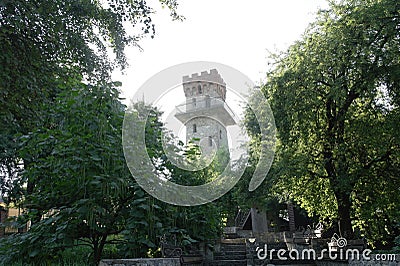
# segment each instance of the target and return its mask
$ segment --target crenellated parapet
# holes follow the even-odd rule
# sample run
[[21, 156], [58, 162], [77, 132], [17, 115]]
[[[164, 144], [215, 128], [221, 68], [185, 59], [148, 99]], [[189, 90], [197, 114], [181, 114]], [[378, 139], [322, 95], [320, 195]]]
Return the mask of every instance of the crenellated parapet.
[[209, 71], [202, 71], [199, 76], [199, 73], [194, 73], [189, 76], [184, 76], [182, 77], [184, 91], [187, 98], [194, 97], [199, 97], [208, 96], [216, 98], [220, 98], [225, 102], [226, 94], [226, 84], [221, 76], [216, 69], [212, 69]]
[[198, 73], [194, 73], [190, 76], [188, 75], [182, 77], [184, 86], [186, 84], [184, 83], [199, 82], [203, 81], [215, 83], [223, 86], [227, 86], [226, 85], [220, 74], [218, 73], [217, 69], [211, 69], [210, 72], [206, 71], [202, 71], [200, 74], [200, 76]]

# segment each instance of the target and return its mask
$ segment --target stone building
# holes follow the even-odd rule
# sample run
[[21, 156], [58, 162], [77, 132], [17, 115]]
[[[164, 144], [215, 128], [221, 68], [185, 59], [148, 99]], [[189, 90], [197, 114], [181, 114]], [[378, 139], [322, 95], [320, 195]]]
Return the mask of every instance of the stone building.
[[3, 201], [1, 197], [0, 198], [0, 238], [14, 233], [20, 233], [25, 232], [29, 229], [30, 223], [25, 224], [23, 227], [16, 227], [14, 222], [17, 218], [19, 216], [22, 214], [23, 210], [22, 210], [18, 208], [7, 207], [5, 203]]
[[186, 142], [192, 141], [201, 147], [202, 153], [207, 154], [213, 154], [217, 149], [228, 148], [228, 140], [226, 126], [235, 125], [234, 114], [226, 103], [226, 85], [223, 79], [216, 69], [211, 69], [210, 72], [204, 71], [199, 74], [195, 73], [190, 76], [184, 76], [182, 80], [186, 101], [184, 104], [177, 106], [176, 118], [186, 126]]

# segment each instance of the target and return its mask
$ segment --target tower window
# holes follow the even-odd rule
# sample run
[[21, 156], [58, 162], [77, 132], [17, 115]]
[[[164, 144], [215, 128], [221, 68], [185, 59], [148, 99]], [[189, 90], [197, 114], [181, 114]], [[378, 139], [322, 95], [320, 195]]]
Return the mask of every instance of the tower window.
[[206, 103], [206, 107], [210, 107], [211, 103], [210, 95], [209, 97], [207, 94], [205, 101], [206, 99], [205, 105]]
[[202, 94], [202, 89], [201, 85], [198, 85], [198, 93], [201, 94]]
[[222, 130], [219, 130], [219, 138], [222, 139]]
[[193, 133], [196, 133], [197, 131], [197, 125], [195, 124], [193, 124]]
[[209, 141], [209, 145], [211, 148], [212, 144], [212, 138], [210, 135], [208, 139]]

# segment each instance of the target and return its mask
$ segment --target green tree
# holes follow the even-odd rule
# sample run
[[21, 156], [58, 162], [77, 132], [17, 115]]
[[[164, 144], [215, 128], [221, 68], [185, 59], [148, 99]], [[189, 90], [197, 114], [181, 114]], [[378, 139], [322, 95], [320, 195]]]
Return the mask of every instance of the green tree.
[[[94, 84], [99, 81], [110, 82], [111, 70], [116, 66], [123, 68], [127, 65], [124, 51], [125, 45], [137, 45], [141, 38], [147, 35], [154, 36], [154, 27], [152, 20], [153, 9], [143, 1], [113, 0], [107, 1], [87, 0], [65, 1], [29, 1], [21, 0], [11, 1], [7, 0], [0, 3], [0, 77], [0, 123], [1, 127], [0, 144], [1, 190], [6, 199], [16, 201], [20, 200], [26, 192], [31, 193], [35, 184], [25, 179], [28, 185], [26, 190], [21, 188], [21, 175], [19, 170], [33, 158], [24, 158], [18, 157], [19, 141], [18, 137], [34, 131], [38, 128], [48, 128], [47, 113], [60, 91], [71, 89], [77, 81], [85, 80], [87, 84]], [[180, 18], [176, 12], [177, 4], [176, 0], [160, 0], [161, 5], [168, 7], [174, 20]], [[134, 28], [134, 34], [128, 33], [127, 25]], [[109, 50], [113, 51], [115, 60], [108, 55]]]
[[336, 3], [332, 1], [330, 9], [320, 11], [317, 21], [310, 26], [302, 38], [294, 44], [284, 53], [276, 57], [274, 66], [267, 76], [267, 81], [262, 89], [270, 100], [277, 124], [279, 141], [277, 153], [277, 160], [274, 166], [277, 183], [275, 187], [283, 193], [286, 193], [308, 211], [310, 215], [316, 215], [322, 219], [338, 218], [340, 231], [346, 238], [354, 235], [353, 228], [358, 227], [370, 240], [375, 241], [387, 238], [395, 232], [395, 224], [399, 217], [399, 148], [400, 144], [398, 123], [399, 115], [399, 101], [400, 53], [398, 48], [400, 44], [400, 3], [394, 0], [366, 1], [349, 0]]
[[27, 157], [24, 153], [37, 154], [37, 159], [25, 165], [24, 175], [36, 184], [33, 189], [26, 197], [23, 205], [30, 209], [20, 220], [24, 222], [40, 217], [28, 232], [15, 239], [23, 240], [12, 243], [21, 243], [10, 250], [13, 259], [23, 257], [34, 262], [52, 258], [61, 249], [74, 245], [78, 239], [78, 244], [89, 245], [93, 251], [93, 262], [98, 263], [105, 245], [111, 241], [108, 236], [117, 234], [124, 230], [131, 210], [140, 198], [137, 193], [140, 189], [128, 171], [122, 151], [120, 130], [124, 114], [124, 107], [118, 99], [118, 91], [112, 85], [94, 86], [81, 84], [80, 87], [61, 93], [56, 99], [57, 104], [51, 112], [50, 128], [42, 128], [24, 136], [24, 148], [21, 152], [21, 158]]

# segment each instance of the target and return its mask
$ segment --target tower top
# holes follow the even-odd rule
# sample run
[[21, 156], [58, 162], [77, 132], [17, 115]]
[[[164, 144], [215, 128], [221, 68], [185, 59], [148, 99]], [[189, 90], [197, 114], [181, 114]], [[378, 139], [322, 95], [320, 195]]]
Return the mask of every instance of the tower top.
[[227, 86], [226, 85], [220, 74], [218, 73], [217, 69], [211, 69], [210, 72], [206, 71], [202, 71], [200, 74], [200, 76], [198, 73], [194, 73], [190, 76], [187, 75], [182, 77], [183, 84], [185, 84], [195, 82], [206, 82], [215, 83], [223, 86]]
[[215, 98], [219, 98], [225, 101], [226, 95], [226, 84], [221, 76], [216, 69], [211, 69], [210, 72], [206, 71], [202, 71], [199, 76], [199, 73], [195, 73], [190, 76], [184, 76], [182, 77], [184, 93], [187, 98], [201, 98], [207, 96]]
[[219, 121], [222, 125], [227, 126], [235, 124], [234, 114], [225, 101], [227, 91], [226, 84], [221, 76], [216, 69], [212, 69], [209, 71], [203, 71], [199, 74], [195, 73], [191, 75], [182, 76], [184, 94], [185, 92], [186, 102], [183, 104], [176, 106], [177, 111], [175, 115], [176, 118], [186, 125], [188, 121], [197, 117], [207, 117]]

